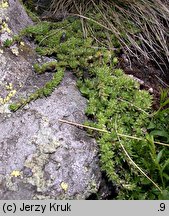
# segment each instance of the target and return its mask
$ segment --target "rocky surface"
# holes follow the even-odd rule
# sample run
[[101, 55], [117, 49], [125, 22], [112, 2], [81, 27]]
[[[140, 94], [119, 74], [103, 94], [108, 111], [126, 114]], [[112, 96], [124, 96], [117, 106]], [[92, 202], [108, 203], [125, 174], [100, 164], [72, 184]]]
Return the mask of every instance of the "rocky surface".
[[[39, 58], [33, 50], [33, 46], [25, 41], [19, 44], [16, 44], [9, 48], [5, 48], [1, 45], [6, 39], [12, 37], [13, 34], [17, 34], [20, 29], [32, 23], [26, 14], [23, 8], [17, 0], [11, 0], [7, 1], [0, 1], [0, 18], [1, 22], [0, 39], [1, 43], [0, 52], [0, 199], [44, 199], [48, 198], [59, 199], [85, 199], [98, 190], [100, 182], [101, 175], [98, 163], [98, 151], [96, 142], [86, 134], [86, 132], [76, 127], [59, 122], [59, 118], [82, 123], [86, 120], [84, 113], [86, 106], [86, 101], [80, 94], [76, 86], [76, 81], [71, 72], [66, 72], [62, 82], [50, 97], [36, 100], [24, 108], [19, 110], [15, 113], [11, 113], [8, 107], [10, 103], [42, 86], [52, 76], [48, 73], [41, 76], [36, 75], [33, 70], [32, 65]], [[14, 15], [13, 11], [17, 12], [18, 16]]]

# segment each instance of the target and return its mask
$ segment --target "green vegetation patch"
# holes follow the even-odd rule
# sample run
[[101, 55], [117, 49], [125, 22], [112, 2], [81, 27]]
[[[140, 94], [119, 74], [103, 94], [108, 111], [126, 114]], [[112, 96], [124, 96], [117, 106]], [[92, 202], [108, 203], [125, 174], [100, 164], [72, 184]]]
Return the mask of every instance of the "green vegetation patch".
[[[108, 131], [106, 132], [93, 132], [99, 144], [100, 150], [100, 160], [102, 170], [106, 172], [110, 180], [119, 188], [118, 199], [149, 199], [168, 198], [168, 168], [169, 160], [167, 159], [169, 155], [168, 147], [156, 146], [153, 139], [153, 131], [148, 136], [149, 128], [156, 120], [161, 128], [165, 120], [158, 121], [159, 117], [155, 116], [152, 119], [151, 111], [152, 98], [148, 92], [143, 90], [139, 90], [139, 84], [137, 83], [126, 75], [119, 69], [112, 70], [109, 66], [104, 66], [100, 67], [96, 67], [92, 72], [94, 78], [83, 81], [79, 81], [78, 85], [83, 95], [88, 98], [88, 106], [85, 113], [94, 121], [86, 124], [87, 125]], [[151, 181], [147, 179], [125, 154], [122, 145], [134, 162], [160, 187], [161, 191], [152, 185]], [[164, 129], [161, 130], [167, 130], [168, 126]], [[169, 121], [167, 123], [169, 126]]]
[[[41, 88], [37, 90], [33, 93], [29, 95], [30, 96], [26, 98], [19, 101], [19, 102], [11, 104], [9, 107], [10, 110], [12, 111], [16, 111], [20, 108], [24, 106], [32, 101], [33, 101], [39, 98], [46, 97], [50, 96], [51, 94], [61, 81], [64, 75], [64, 70], [62, 68], [58, 68], [56, 73], [53, 75], [53, 79], [48, 82]], [[44, 65], [43, 68], [42, 70], [44, 70]]]
[[[20, 33], [19, 38], [26, 36], [37, 44], [37, 52], [42, 55], [51, 56], [57, 59], [57, 62], [46, 63], [41, 66], [35, 64], [34, 68], [38, 75], [47, 71], [55, 72], [52, 80], [46, 83], [44, 87], [36, 91], [27, 98], [15, 104], [10, 104], [10, 109], [14, 111], [23, 106], [31, 101], [44, 96], [49, 96], [62, 79], [64, 74], [65, 69], [69, 69], [78, 76], [79, 80], [77, 84], [81, 92], [88, 100], [88, 106], [86, 110], [86, 114], [91, 120], [85, 124], [101, 129], [108, 131], [106, 132], [89, 131], [98, 141], [100, 149], [100, 162], [102, 170], [105, 171], [109, 179], [118, 189], [117, 199], [168, 199], [169, 172], [168, 164], [169, 152], [166, 146], [156, 145], [154, 141], [154, 137], [161, 141], [160, 134], [163, 135], [164, 141], [167, 141], [164, 136], [169, 133], [161, 133], [168, 129], [169, 121], [169, 112], [163, 112], [160, 110], [154, 115], [151, 108], [152, 102], [152, 97], [147, 91], [141, 90], [138, 83], [130, 78], [117, 68], [118, 59], [114, 50], [119, 51], [120, 47], [118, 42], [114, 35], [110, 35], [109, 41], [114, 49], [107, 49], [107, 39], [106, 34], [109, 34], [100, 26], [93, 24], [92, 28], [95, 29], [95, 38], [91, 33], [85, 39], [80, 19], [70, 18], [59, 23], [41, 22], [36, 25], [28, 27]], [[132, 159], [137, 165], [150, 179], [146, 178], [135, 165], [134, 167]], [[103, 45], [105, 41], [105, 46], [100, 46], [100, 41], [96, 40], [98, 35]], [[168, 123], [164, 124], [165, 120]], [[155, 135], [155, 130], [158, 130]]]

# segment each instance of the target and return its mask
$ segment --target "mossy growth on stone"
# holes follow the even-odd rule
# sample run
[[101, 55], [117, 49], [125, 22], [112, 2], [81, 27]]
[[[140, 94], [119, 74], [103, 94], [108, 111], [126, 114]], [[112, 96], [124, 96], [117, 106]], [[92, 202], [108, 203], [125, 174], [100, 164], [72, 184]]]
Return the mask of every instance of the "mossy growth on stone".
[[45, 63], [41, 66], [38, 64], [34, 64], [34, 69], [36, 73], [41, 74], [47, 72], [55, 72], [57, 69], [58, 65], [56, 61], [54, 61]]
[[[36, 73], [41, 74], [47, 72], [56, 72], [55, 76], [54, 74], [55, 79], [48, 82], [43, 88], [38, 90], [33, 94], [27, 98], [22, 100], [14, 106], [13, 105], [9, 107], [12, 111], [16, 111], [18, 107], [22, 107], [31, 101], [36, 99], [39, 97], [46, 96], [50, 95], [53, 90], [56, 83], [55, 80], [57, 76], [60, 77], [59, 70], [63, 71], [66, 69], [70, 69], [74, 71], [78, 77], [83, 77], [84, 75], [83, 71], [85, 71], [98, 65], [104, 64], [115, 65], [114, 60], [115, 55], [113, 51], [108, 50], [104, 47], [98, 48], [93, 48], [92, 45], [97, 45], [92, 37], [84, 39], [81, 27], [81, 23], [78, 19], [72, 18], [74, 19], [68, 19], [63, 22], [54, 23], [50, 22], [41, 22], [36, 25], [29, 27], [21, 31], [19, 35], [14, 37], [12, 41], [14, 42], [18, 42], [22, 40], [22, 37], [26, 36], [33, 40], [37, 45], [36, 50], [39, 54], [44, 55], [51, 56], [57, 60], [55, 61], [49, 62], [42, 65], [34, 64], [34, 69]], [[63, 42], [63, 34], [65, 38]]]
[[46, 97], [50, 96], [51, 94], [61, 81], [62, 80], [64, 75], [64, 71], [63, 68], [57, 68], [57, 71], [53, 76], [52, 80], [48, 81], [43, 87], [37, 90], [33, 93], [28, 96], [27, 98], [23, 99], [22, 98], [19, 102], [11, 104], [9, 107], [10, 110], [12, 111], [16, 111], [20, 108], [24, 106], [32, 101], [33, 101], [39, 98]]
[[101, 167], [107, 174], [110, 180], [120, 187], [119, 198], [123, 193], [123, 198], [138, 198], [144, 195], [146, 188], [143, 187], [143, 194], [138, 194], [138, 196], [133, 195], [134, 190], [137, 190], [141, 182], [145, 177], [140, 174], [138, 170], [134, 168], [124, 154], [120, 146], [119, 141], [123, 144], [129, 155], [132, 155], [134, 160], [140, 157], [139, 162], [144, 170], [149, 170], [150, 167], [145, 162], [150, 155], [149, 147], [146, 142], [134, 140], [127, 138], [119, 138], [116, 134], [122, 134], [139, 137], [144, 137], [144, 134], [149, 123], [149, 113], [151, 110], [151, 105], [152, 99], [148, 92], [139, 90], [139, 84], [123, 73], [123, 71], [119, 69], [112, 69], [106, 65], [94, 68], [92, 71], [93, 76], [93, 80], [87, 79], [83, 82], [79, 80], [78, 85], [83, 95], [88, 98], [88, 106], [85, 113], [92, 119], [94, 119], [93, 123], [87, 123], [87, 125], [108, 131], [108, 133], [100, 132], [95, 134], [100, 147], [100, 155]]
[[[154, 154], [155, 144], [152, 142], [148, 142], [144, 139], [147, 132], [147, 128], [151, 120], [151, 112], [152, 98], [149, 93], [140, 89], [138, 83], [130, 78], [117, 68], [118, 59], [114, 50], [120, 50], [118, 40], [111, 34], [111, 43], [114, 49], [107, 49], [105, 28], [93, 24], [92, 28], [95, 29], [95, 34], [100, 37], [102, 44], [105, 42], [105, 46], [100, 46], [100, 43], [89, 33], [87, 38], [84, 38], [83, 32], [80, 20], [75, 18], [70, 18], [60, 22], [55, 23], [49, 22], [41, 22], [36, 25], [28, 27], [21, 32], [19, 38], [26, 36], [34, 41], [37, 46], [36, 51], [42, 55], [51, 56], [58, 61], [46, 63], [41, 66], [35, 64], [34, 68], [37, 73], [55, 72], [52, 80], [46, 83], [43, 88], [37, 90], [26, 99], [16, 104], [10, 105], [11, 110], [15, 111], [31, 101], [43, 96], [48, 97], [55, 88], [62, 80], [65, 70], [68, 69], [78, 76], [79, 80], [77, 84], [81, 92], [88, 100], [88, 106], [86, 110], [86, 114], [92, 121], [88, 122], [87, 125], [106, 130], [109, 133], [99, 132], [93, 132], [89, 131], [98, 141], [100, 148], [100, 159], [102, 171], [105, 171], [110, 180], [119, 188], [118, 199], [157, 199], [161, 193], [157, 188], [153, 186], [151, 181], [147, 180], [131, 162], [126, 156], [121, 146], [122, 143], [128, 153], [133, 159], [161, 188], [164, 192], [169, 182], [167, 179], [163, 180], [160, 176], [162, 171], [159, 168], [160, 164], [155, 162], [162, 147], [159, 147]], [[124, 134], [133, 137], [142, 137], [143, 140], [132, 139], [128, 137], [121, 137], [117, 134]]]

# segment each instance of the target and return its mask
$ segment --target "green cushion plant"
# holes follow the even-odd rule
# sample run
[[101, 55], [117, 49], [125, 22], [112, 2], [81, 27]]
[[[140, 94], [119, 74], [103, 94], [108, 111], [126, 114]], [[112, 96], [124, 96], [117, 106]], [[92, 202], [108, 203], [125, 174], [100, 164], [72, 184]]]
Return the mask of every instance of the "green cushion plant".
[[[71, 70], [78, 78], [77, 84], [82, 94], [87, 98], [88, 102], [86, 113], [90, 120], [85, 124], [105, 131], [88, 130], [97, 140], [100, 150], [100, 161], [101, 169], [106, 172], [109, 179], [118, 188], [117, 199], [169, 199], [169, 183], [168, 166], [169, 162], [168, 158], [169, 154], [168, 146], [158, 145], [154, 142], [154, 135], [160, 135], [154, 132], [157, 127], [166, 130], [168, 128], [169, 122], [167, 121], [166, 127], [162, 126], [168, 117], [168, 112], [164, 112], [160, 109], [155, 115], [152, 110], [152, 97], [147, 91], [141, 90], [138, 83], [126, 75], [121, 69], [117, 68], [118, 59], [114, 50], [106, 48], [108, 46], [101, 46], [95, 38], [90, 35], [84, 39], [81, 23], [79, 19], [72, 18], [57, 23], [45, 22], [41, 22], [36, 25], [28, 27], [20, 33], [19, 38], [26, 36], [33, 40], [37, 45], [36, 49], [39, 54], [50, 56], [58, 60], [54, 62], [46, 63], [41, 66], [34, 64], [35, 73], [41, 74], [47, 71], [55, 72], [52, 80], [46, 83], [42, 88], [37, 90], [27, 98], [15, 104], [10, 104], [10, 109], [14, 111], [35, 99], [45, 96], [46, 97], [50, 95], [61, 81], [64, 75], [64, 71], [67, 69]], [[97, 35], [104, 39], [103, 29], [101, 26], [93, 25], [97, 27]], [[116, 38], [112, 35], [111, 43], [114, 47], [119, 49], [119, 45]], [[65, 42], [61, 42], [61, 38], [64, 33], [66, 36]]]

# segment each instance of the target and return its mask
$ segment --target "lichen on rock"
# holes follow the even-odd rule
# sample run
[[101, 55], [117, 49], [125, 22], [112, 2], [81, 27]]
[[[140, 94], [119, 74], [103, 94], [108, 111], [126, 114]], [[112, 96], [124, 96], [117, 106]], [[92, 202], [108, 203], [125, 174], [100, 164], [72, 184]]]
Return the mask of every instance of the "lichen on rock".
[[[11, 113], [8, 108], [9, 102], [16, 102], [21, 99], [25, 98], [36, 90], [42, 87], [52, 78], [52, 74], [48, 72], [40, 76], [34, 72], [33, 64], [36, 63], [39, 57], [34, 50], [35, 45], [27, 41], [17, 42], [15, 46], [18, 48], [19, 53], [12, 53], [10, 47], [4, 48], [3, 44], [6, 39], [10, 39], [22, 29], [32, 23], [19, 1], [9, 0], [9, 8], [3, 8], [3, 15], [0, 7], [0, 16], [4, 20], [5, 16], [10, 18], [6, 21], [10, 30], [10, 33], [6, 31], [0, 34], [1, 43], [0, 48], [2, 50], [0, 58], [0, 95], [1, 99], [0, 112], [0, 183], [2, 186], [0, 192], [0, 199], [51, 199], [85, 199], [93, 192], [93, 185], [91, 181], [96, 183], [96, 191], [99, 187], [101, 174], [98, 163], [98, 148], [95, 140], [89, 137], [84, 131], [61, 124], [58, 120], [66, 117], [83, 123], [86, 119], [85, 114], [85, 110], [87, 102], [81, 95], [76, 86], [75, 78], [70, 72], [66, 72], [64, 78], [61, 83], [48, 98], [42, 98], [30, 103], [27, 108], [19, 110], [15, 113]], [[61, 186], [63, 182], [68, 185], [67, 190]]]

